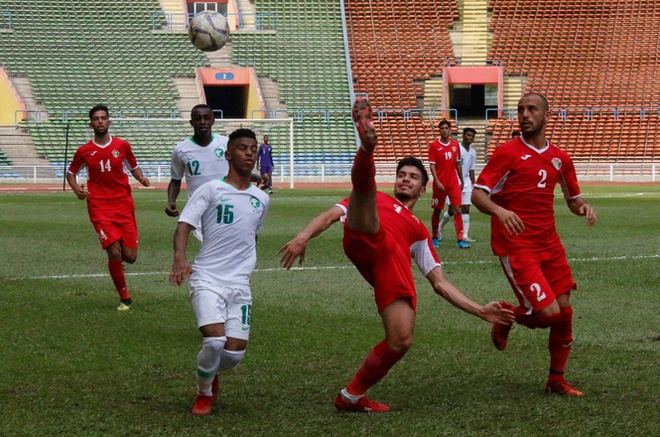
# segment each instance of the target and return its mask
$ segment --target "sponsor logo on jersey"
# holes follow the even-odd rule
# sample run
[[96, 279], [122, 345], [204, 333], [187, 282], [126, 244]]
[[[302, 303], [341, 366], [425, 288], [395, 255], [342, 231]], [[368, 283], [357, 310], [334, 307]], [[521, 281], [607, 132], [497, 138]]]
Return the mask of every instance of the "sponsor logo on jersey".
[[120, 152], [116, 149], [114, 149], [111, 153], [114, 158], [118, 158], [120, 154]]
[[526, 160], [530, 158], [531, 158], [532, 155], [526, 154], [528, 155], [521, 156], [522, 161], [523, 160]]
[[558, 170], [562, 167], [562, 162], [560, 158], [553, 158], [551, 161], [552, 165]]

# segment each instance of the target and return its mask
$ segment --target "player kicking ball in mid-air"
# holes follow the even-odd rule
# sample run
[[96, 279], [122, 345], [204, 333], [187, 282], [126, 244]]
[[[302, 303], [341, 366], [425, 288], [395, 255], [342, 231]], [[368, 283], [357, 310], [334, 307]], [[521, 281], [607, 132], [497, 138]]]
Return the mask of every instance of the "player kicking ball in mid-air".
[[[269, 207], [269, 196], [251, 183], [251, 173], [257, 160], [257, 141], [254, 132], [248, 129], [238, 129], [230, 134], [225, 156], [229, 164], [229, 172], [223, 179], [205, 183], [194, 192], [180, 215], [174, 237], [174, 258], [169, 280], [172, 284], [181, 285], [186, 277], [190, 276], [190, 295], [192, 304], [203, 339], [202, 347], [197, 356], [197, 378], [198, 392], [192, 412], [196, 415], [208, 415], [218, 395], [218, 370], [234, 369], [244, 357], [249, 337], [252, 300], [250, 285], [250, 278], [256, 263], [256, 241]], [[203, 237], [200, 251], [192, 265], [185, 259], [190, 232], [201, 223]]]
[[359, 99], [353, 105], [353, 115], [362, 145], [356, 153], [351, 173], [352, 187], [349, 197], [314, 219], [293, 239], [280, 249], [282, 267], [289, 269], [298, 256], [303, 261], [307, 242], [345, 216], [343, 244], [345, 253], [374, 289], [375, 300], [385, 329], [385, 339], [369, 352], [363, 364], [350, 382], [335, 398], [335, 407], [339, 410], [370, 412], [385, 412], [390, 410], [390, 406], [368, 399], [365, 392], [381, 380], [412, 346], [416, 315], [416, 289], [411, 267], [411, 256], [432, 285], [435, 292], [460, 309], [492, 323], [510, 324], [514, 314], [495, 301], [483, 306], [467, 298], [447, 280], [427, 230], [423, 223], [413, 215], [412, 208], [424, 192], [429, 177], [420, 159], [410, 157], [404, 158], [398, 163], [393, 197], [376, 190], [373, 152], [377, 144], [377, 137], [372, 124], [373, 112], [365, 99]]
[[[518, 120], [522, 136], [511, 140], [497, 147], [492, 157], [480, 174], [474, 186], [472, 202], [480, 211], [491, 216], [491, 245], [494, 254], [499, 257], [504, 272], [518, 300], [518, 307], [502, 301], [502, 305], [513, 310], [516, 323], [531, 328], [549, 328], [550, 369], [546, 387], [546, 392], [581, 397], [583, 393], [564, 380], [564, 372], [571, 348], [573, 311], [570, 302], [570, 294], [576, 287], [566, 255], [555, 227], [554, 206], [554, 191], [557, 184], [561, 186], [569, 209], [574, 214], [585, 217], [589, 227], [596, 224], [596, 212], [582, 198], [573, 163], [568, 154], [551, 144], [545, 137], [546, 126], [551, 115], [547, 99], [538, 93], [530, 93], [522, 96], [518, 104]], [[499, 350], [505, 350], [511, 325], [493, 325], [491, 333], [493, 344]]]
[[[138, 166], [137, 161], [128, 142], [117, 137], [112, 137], [109, 133], [110, 121], [108, 107], [104, 105], [96, 105], [89, 112], [90, 126], [94, 133], [94, 138], [76, 150], [66, 176], [67, 181], [78, 199], [86, 199], [89, 216], [103, 249], [108, 253], [108, 269], [120, 299], [120, 303], [116, 310], [125, 311], [130, 309], [132, 302], [126, 283], [123, 262], [132, 264], [137, 260], [138, 250], [138, 232], [135, 214], [135, 207], [127, 174], [123, 171], [125, 166], [129, 169], [133, 177], [147, 188], [151, 184]], [[87, 184], [78, 184], [77, 176], [83, 167], [87, 167], [88, 175]]]

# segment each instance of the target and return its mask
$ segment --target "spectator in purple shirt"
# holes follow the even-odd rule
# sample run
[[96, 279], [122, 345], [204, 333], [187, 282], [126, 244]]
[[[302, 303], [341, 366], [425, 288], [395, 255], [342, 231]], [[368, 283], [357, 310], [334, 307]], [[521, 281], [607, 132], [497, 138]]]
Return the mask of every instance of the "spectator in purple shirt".
[[262, 179], [262, 189], [268, 189], [268, 193], [272, 195], [272, 174], [274, 165], [272, 155], [272, 148], [269, 143], [269, 139], [267, 135], [264, 135], [263, 139], [264, 143], [260, 145], [257, 160], [257, 167], [260, 171]]

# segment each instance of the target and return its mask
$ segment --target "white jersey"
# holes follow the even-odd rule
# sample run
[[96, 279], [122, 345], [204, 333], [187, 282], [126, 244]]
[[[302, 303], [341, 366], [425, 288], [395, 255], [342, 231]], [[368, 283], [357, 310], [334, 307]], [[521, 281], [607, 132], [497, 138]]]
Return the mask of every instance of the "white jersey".
[[470, 177], [470, 170], [474, 171], [476, 166], [477, 154], [475, 149], [470, 145], [467, 151], [461, 142], [460, 150], [461, 156], [461, 161], [463, 177], [464, 184], [463, 189], [464, 192], [468, 191], [472, 192], [472, 185]]
[[219, 180], [227, 175], [229, 167], [224, 155], [227, 149], [228, 137], [220, 135], [213, 134], [211, 142], [207, 146], [203, 147], [196, 143], [192, 137], [185, 140], [176, 145], [172, 153], [171, 166], [171, 178], [175, 180], [182, 180], [185, 175], [186, 180], [186, 187], [189, 198], [195, 190], [205, 183], [214, 180]]
[[193, 264], [192, 280], [202, 280], [224, 286], [238, 288], [249, 288], [250, 278], [256, 263], [256, 236], [260, 231], [269, 206], [269, 196], [261, 190], [252, 185], [247, 189], [242, 191], [221, 180], [206, 183], [194, 192], [181, 214], [179, 221], [197, 227], [201, 219], [203, 240], [200, 251]]

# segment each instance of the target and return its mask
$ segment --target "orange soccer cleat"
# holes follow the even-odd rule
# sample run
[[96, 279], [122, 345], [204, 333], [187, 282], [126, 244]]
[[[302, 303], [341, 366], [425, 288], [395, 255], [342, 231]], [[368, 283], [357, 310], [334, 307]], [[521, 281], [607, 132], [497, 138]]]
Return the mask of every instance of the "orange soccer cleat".
[[208, 396], [200, 394], [197, 394], [195, 403], [192, 410], [192, 415], [209, 415], [211, 411], [212, 405], [214, 400], [213, 396]]
[[382, 403], [370, 400], [366, 396], [362, 396], [357, 402], [353, 403], [348, 401], [339, 393], [335, 400], [335, 406], [337, 410], [344, 411], [367, 412], [385, 412], [390, 411], [390, 407]]
[[564, 380], [560, 381], [553, 381], [555, 382], [548, 381], [546, 385], [546, 393], [553, 394], [553, 393], [567, 396], [578, 397], [583, 397], [584, 393], [576, 389]]

